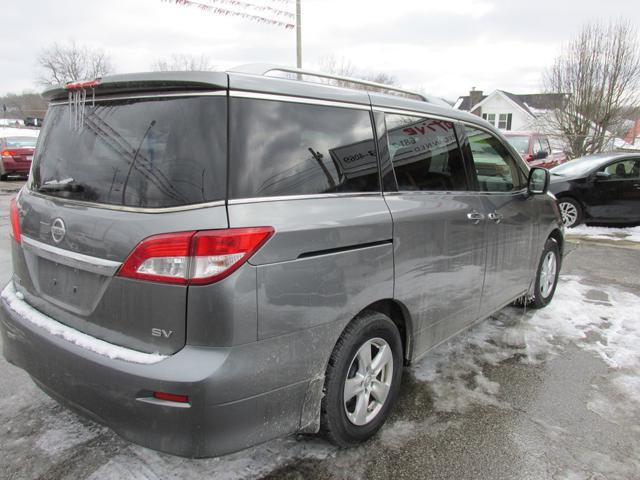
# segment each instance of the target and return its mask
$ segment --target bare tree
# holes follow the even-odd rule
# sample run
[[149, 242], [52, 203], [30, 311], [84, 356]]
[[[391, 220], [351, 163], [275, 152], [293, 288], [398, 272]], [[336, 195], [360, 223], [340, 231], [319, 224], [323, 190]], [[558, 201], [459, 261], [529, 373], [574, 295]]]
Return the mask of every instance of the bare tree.
[[640, 82], [640, 61], [638, 37], [630, 22], [621, 20], [607, 24], [599, 23], [586, 25], [577, 37], [567, 45], [544, 76], [545, 89], [549, 92], [566, 93], [566, 103], [563, 108], [559, 108], [553, 111], [548, 120], [550, 129], [560, 132], [565, 139], [570, 154], [575, 157], [602, 151], [609, 147], [613, 136], [628, 109], [638, 106], [640, 98], [639, 92]]
[[50, 47], [41, 51], [37, 61], [40, 68], [40, 75], [37, 80], [41, 84], [45, 86], [65, 84], [69, 82], [98, 78], [112, 72], [112, 62], [110, 57], [103, 51], [99, 49], [94, 49], [87, 46], [78, 44], [74, 40], [65, 44], [55, 43]]
[[163, 71], [211, 71], [216, 69], [216, 66], [211, 64], [210, 59], [204, 55], [196, 56], [185, 54], [173, 54], [168, 59], [158, 60], [152, 65], [152, 70]]
[[8, 94], [0, 98], [0, 105], [6, 108], [6, 112], [2, 112], [4, 116], [12, 118], [18, 118], [23, 119], [27, 117], [43, 118], [47, 108], [47, 103], [39, 94], [30, 92], [25, 92], [21, 94], [8, 93]]

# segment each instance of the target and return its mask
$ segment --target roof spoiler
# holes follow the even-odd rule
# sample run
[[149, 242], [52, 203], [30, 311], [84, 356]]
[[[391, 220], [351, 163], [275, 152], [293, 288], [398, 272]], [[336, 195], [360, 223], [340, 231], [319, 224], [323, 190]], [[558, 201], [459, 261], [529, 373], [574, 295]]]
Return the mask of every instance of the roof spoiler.
[[41, 94], [48, 101], [68, 98], [70, 92], [85, 90], [97, 94], [126, 93], [150, 91], [165, 91], [189, 89], [194, 90], [212, 90], [228, 88], [228, 77], [226, 73], [218, 72], [194, 72], [181, 71], [177, 72], [157, 72], [111, 75], [96, 79], [76, 82], [50, 87]]

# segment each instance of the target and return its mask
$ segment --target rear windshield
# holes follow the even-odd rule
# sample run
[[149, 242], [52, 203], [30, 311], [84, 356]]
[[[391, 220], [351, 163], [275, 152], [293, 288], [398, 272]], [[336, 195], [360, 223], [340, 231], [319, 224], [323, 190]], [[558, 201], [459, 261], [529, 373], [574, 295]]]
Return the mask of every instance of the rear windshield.
[[33, 137], [10, 137], [5, 139], [6, 147], [9, 148], [35, 148], [37, 140], [37, 138]]
[[529, 136], [506, 136], [507, 141], [522, 155], [529, 154]]
[[220, 200], [226, 197], [226, 99], [222, 97], [204, 97], [194, 97], [139, 99], [87, 102], [84, 108], [84, 117], [77, 115], [80, 111], [65, 104], [49, 108], [34, 162], [31, 188], [44, 194], [77, 200], [131, 207], [172, 207]]

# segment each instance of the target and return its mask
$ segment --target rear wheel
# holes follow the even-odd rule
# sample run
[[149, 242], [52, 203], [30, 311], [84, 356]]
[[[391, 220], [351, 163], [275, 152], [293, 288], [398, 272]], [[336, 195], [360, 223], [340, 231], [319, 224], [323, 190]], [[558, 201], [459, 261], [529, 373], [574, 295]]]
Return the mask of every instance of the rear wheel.
[[330, 359], [325, 378], [325, 395], [322, 402], [321, 432], [333, 443], [342, 447], [352, 446], [362, 442], [374, 435], [384, 423], [396, 398], [400, 384], [403, 357], [401, 339], [397, 327], [386, 315], [376, 312], [368, 312], [357, 318], [346, 328], [335, 347]]
[[8, 175], [6, 174], [0, 174], [0, 181], [6, 181], [8, 179]]
[[570, 198], [563, 198], [558, 200], [558, 205], [561, 215], [564, 226], [568, 228], [572, 228], [579, 225], [582, 221], [582, 209], [578, 202]]
[[538, 267], [535, 281], [533, 297], [528, 305], [533, 308], [542, 308], [550, 303], [554, 295], [556, 289], [560, 267], [560, 251], [557, 243], [551, 239], [547, 239]]

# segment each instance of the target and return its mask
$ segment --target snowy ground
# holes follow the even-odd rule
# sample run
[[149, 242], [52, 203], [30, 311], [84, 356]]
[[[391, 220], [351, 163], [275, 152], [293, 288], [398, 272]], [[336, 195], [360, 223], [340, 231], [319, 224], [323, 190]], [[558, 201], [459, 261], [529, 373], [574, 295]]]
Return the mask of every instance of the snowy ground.
[[[388, 424], [375, 439], [356, 449], [339, 450], [320, 439], [309, 437], [280, 439], [223, 458], [192, 460], [169, 456], [128, 443], [107, 429], [67, 411], [41, 392], [23, 372], [0, 360], [0, 479], [192, 479], [208, 478], [225, 479], [267, 478], [308, 479], [368, 478], [535, 479], [640, 479], [640, 293], [640, 258], [636, 248], [611, 248], [608, 241], [599, 245], [596, 240], [572, 245], [553, 304], [538, 312], [510, 306], [429, 354], [417, 364], [405, 369], [400, 399]], [[10, 269], [6, 207], [8, 197], [0, 196], [0, 281], [7, 282]]]
[[592, 226], [588, 226], [583, 224], [570, 229], [566, 229], [565, 234], [569, 237], [582, 237], [590, 239], [609, 240], [618, 241], [622, 240], [636, 242], [640, 242], [640, 226], [623, 228]]

